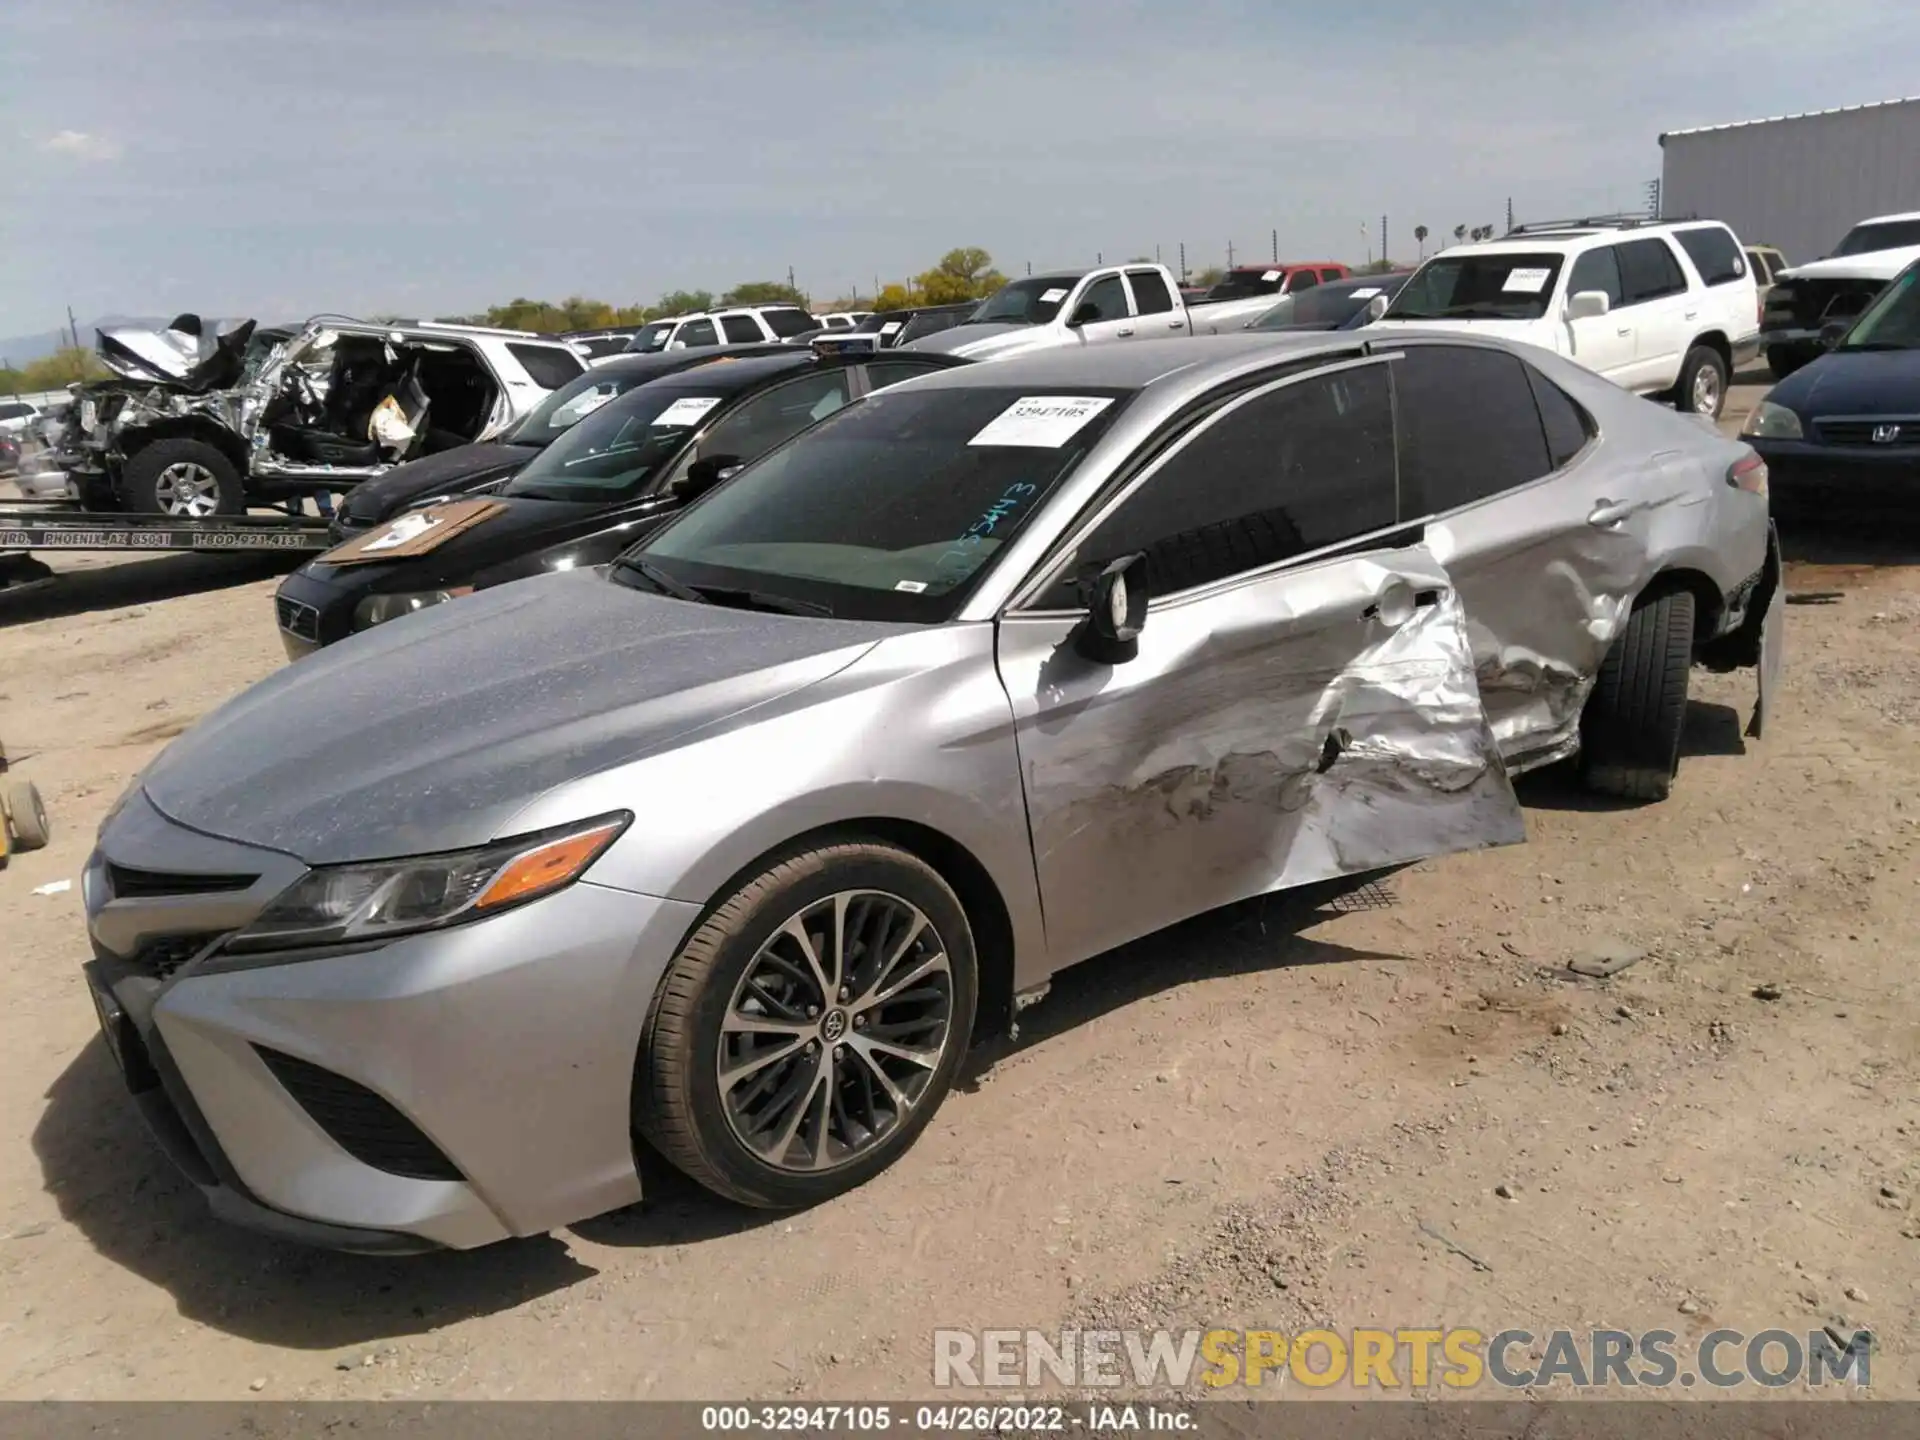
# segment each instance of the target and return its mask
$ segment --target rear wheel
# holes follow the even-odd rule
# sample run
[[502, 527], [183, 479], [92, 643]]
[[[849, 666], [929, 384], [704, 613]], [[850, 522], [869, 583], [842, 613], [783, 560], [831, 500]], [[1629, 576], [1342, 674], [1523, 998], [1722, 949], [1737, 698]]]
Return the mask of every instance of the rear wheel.
[[1675, 392], [1676, 407], [1684, 411], [1718, 419], [1725, 402], [1728, 378], [1728, 364], [1715, 349], [1701, 344], [1689, 350], [1684, 358]]
[[128, 511], [191, 518], [244, 514], [245, 504], [241, 474], [230, 459], [213, 444], [190, 438], [158, 439], [140, 450], [126, 463], [121, 483]]
[[663, 979], [636, 1080], [636, 1116], [646, 1137], [665, 1158], [709, 1190], [751, 1206], [779, 1209], [811, 1205], [857, 1186], [889, 1166], [911, 1146], [949, 1090], [967, 1049], [978, 991], [971, 927], [955, 894], [937, 873], [912, 854], [878, 842], [849, 841], [809, 847], [776, 861], [728, 897], [689, 940]]
[[50, 825], [38, 790], [30, 781], [22, 780], [0, 781], [6, 790], [6, 811], [15, 849], [24, 852], [44, 847], [50, 841]]
[[1681, 737], [1685, 719], [1694, 634], [1695, 598], [1690, 592], [1672, 591], [1641, 601], [1606, 655], [1582, 716], [1582, 767], [1586, 785], [1598, 793], [1651, 802], [1667, 798], [1677, 771]]

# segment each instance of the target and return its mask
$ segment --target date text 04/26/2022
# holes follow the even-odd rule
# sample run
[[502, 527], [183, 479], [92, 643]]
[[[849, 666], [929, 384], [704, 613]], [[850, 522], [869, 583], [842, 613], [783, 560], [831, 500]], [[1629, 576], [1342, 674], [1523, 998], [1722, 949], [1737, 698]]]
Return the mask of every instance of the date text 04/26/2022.
[[935, 1434], [1115, 1432], [1186, 1432], [1195, 1428], [1194, 1412], [1179, 1406], [1132, 1404], [1044, 1404], [824, 1405], [782, 1404], [778, 1405], [714, 1405], [701, 1409], [701, 1430], [712, 1433], [784, 1432], [793, 1433]]

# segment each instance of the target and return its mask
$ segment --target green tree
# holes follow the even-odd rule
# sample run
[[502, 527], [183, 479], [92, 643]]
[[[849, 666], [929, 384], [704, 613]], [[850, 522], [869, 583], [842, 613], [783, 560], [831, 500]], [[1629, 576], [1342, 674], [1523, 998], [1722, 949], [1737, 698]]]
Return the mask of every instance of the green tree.
[[0, 369], [0, 394], [24, 393], [29, 394], [63, 389], [70, 384], [108, 378], [109, 373], [90, 349], [63, 346], [52, 355], [20, 366]]
[[957, 303], [990, 295], [1007, 283], [1006, 277], [992, 268], [992, 257], [985, 249], [978, 247], [961, 247], [948, 251], [932, 269], [916, 277], [915, 284], [929, 304]]
[[881, 289], [872, 307], [876, 312], [885, 313], [914, 307], [927, 303], [927, 297], [918, 289], [899, 284], [888, 284]]
[[1202, 268], [1193, 274], [1191, 282], [1194, 286], [1209, 288], [1225, 279], [1225, 272], [1222, 267], [1210, 265]]
[[1430, 232], [1426, 225], [1416, 225], [1413, 232], [1419, 247], [1420, 258], [1424, 259], [1424, 246]]
[[777, 281], [754, 281], [738, 284], [721, 296], [721, 304], [728, 305], [792, 304], [806, 308], [806, 298], [796, 287]]
[[1467, 234], [1467, 227], [1463, 224], [1454, 226], [1453, 235], [1457, 244], [1465, 241]]
[[645, 319], [650, 320], [709, 310], [713, 308], [714, 298], [713, 293], [705, 290], [678, 290], [662, 295], [657, 303], [646, 310]]

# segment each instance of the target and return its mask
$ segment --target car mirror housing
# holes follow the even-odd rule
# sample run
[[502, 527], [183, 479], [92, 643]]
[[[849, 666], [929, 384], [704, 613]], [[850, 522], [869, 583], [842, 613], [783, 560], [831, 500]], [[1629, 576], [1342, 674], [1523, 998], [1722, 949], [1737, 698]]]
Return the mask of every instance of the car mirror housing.
[[1081, 303], [1072, 313], [1067, 322], [1068, 328], [1079, 328], [1102, 317], [1099, 307], [1091, 301]]
[[1137, 553], [1109, 562], [1086, 587], [1088, 614], [1075, 633], [1075, 649], [1084, 657], [1104, 665], [1122, 664], [1136, 657], [1138, 637], [1146, 621], [1149, 596], [1145, 582], [1144, 553]]
[[1850, 322], [1844, 321], [1830, 321], [1822, 325], [1819, 334], [1819, 342], [1823, 348], [1831, 350], [1842, 342], [1851, 327]]
[[1390, 303], [1390, 297], [1383, 295], [1377, 295], [1368, 302], [1365, 313], [1370, 321], [1377, 321], [1384, 315]]
[[1603, 317], [1610, 312], [1611, 306], [1610, 298], [1604, 291], [1579, 291], [1570, 296], [1567, 305], [1567, 316], [1571, 320]]

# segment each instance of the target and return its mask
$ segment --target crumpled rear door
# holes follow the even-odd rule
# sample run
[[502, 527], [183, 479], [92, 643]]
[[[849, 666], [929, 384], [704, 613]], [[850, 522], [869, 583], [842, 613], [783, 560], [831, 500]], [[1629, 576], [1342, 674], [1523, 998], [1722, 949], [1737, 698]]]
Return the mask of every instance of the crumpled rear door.
[[1106, 666], [1080, 657], [1070, 642], [1079, 617], [1010, 615], [1001, 621], [998, 660], [1016, 717], [1023, 785], [1052, 965], [1065, 965], [1200, 912], [1248, 897], [1451, 852], [1520, 842], [1524, 823], [1481, 703], [1461, 603], [1446, 572], [1424, 547], [1334, 558], [1154, 603], [1132, 661]]

